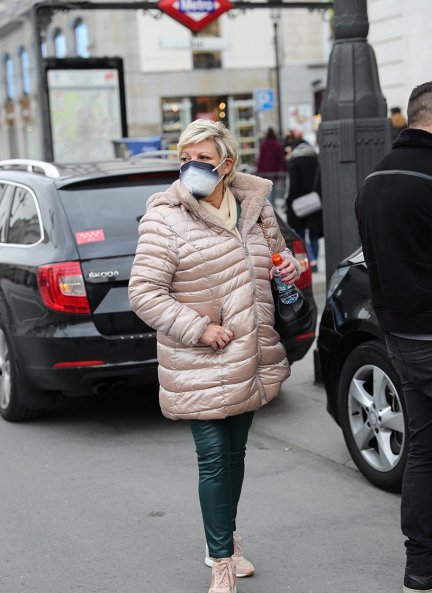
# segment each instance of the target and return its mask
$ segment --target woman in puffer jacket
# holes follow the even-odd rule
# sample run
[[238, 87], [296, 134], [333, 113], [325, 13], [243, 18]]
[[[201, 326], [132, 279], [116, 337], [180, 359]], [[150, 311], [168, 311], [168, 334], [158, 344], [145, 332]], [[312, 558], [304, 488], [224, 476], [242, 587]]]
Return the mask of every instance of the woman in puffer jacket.
[[274, 329], [274, 309], [270, 281], [272, 273], [271, 253], [260, 224], [266, 229], [273, 251], [281, 252], [284, 260], [279, 269], [285, 282], [292, 283], [300, 274], [300, 265], [287, 249], [268, 198], [272, 185], [270, 181], [244, 173], [236, 173], [237, 147], [235, 137], [222, 124], [204, 120], [195, 120], [181, 135], [178, 147], [181, 164], [179, 180], [166, 190], [151, 197], [139, 227], [139, 239], [129, 285], [130, 302], [137, 315], [147, 324], [157, 330], [157, 338], [161, 410], [167, 418], [189, 420], [198, 456], [200, 501], [207, 543], [205, 563], [213, 568], [210, 593], [234, 593], [236, 577], [254, 575], [254, 566], [243, 555], [241, 539], [236, 530], [236, 514], [243, 481], [246, 441], [255, 411], [278, 395], [283, 381], [290, 375], [290, 368], [278, 334]]

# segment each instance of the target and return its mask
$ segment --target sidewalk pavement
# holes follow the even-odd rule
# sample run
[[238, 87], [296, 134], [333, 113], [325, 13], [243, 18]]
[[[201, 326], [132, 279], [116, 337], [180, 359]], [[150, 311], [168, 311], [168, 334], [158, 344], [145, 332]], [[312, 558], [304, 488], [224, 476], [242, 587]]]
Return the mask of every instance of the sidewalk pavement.
[[325, 293], [326, 291], [326, 276], [325, 271], [321, 272], [321, 271], [312, 274], [312, 282], [313, 290], [315, 294], [321, 293]]
[[313, 289], [315, 294], [322, 293], [326, 293], [326, 273], [325, 250], [325, 245], [324, 238], [319, 239], [318, 272], [313, 273], [313, 279], [312, 277], [313, 285]]

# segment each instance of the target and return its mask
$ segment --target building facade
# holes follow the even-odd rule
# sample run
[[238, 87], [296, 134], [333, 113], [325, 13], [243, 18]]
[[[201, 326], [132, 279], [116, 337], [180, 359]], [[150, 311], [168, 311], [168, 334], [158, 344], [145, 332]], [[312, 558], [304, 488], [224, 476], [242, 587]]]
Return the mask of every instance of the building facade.
[[381, 87], [389, 108], [398, 107], [405, 113], [410, 92], [417, 85], [430, 80], [432, 76], [429, 67], [432, 57], [432, 46], [430, 42], [432, 31], [432, 2], [428, 0], [368, 0], [368, 14], [370, 23], [369, 40], [375, 51], [378, 65]]
[[[314, 117], [318, 112], [321, 93], [325, 85], [329, 40], [329, 24], [325, 12], [300, 9], [257, 9], [226, 13], [199, 33], [194, 33], [158, 10], [76, 10], [56, 12], [44, 28], [42, 50], [44, 57], [122, 57], [124, 65], [128, 129], [129, 137], [161, 137], [168, 148], [174, 146], [182, 129], [195, 118], [202, 117], [223, 121], [238, 136], [243, 162], [254, 163], [260, 140], [269, 125], [284, 132], [293, 127], [313, 138]], [[0, 5], [0, 158], [18, 157], [43, 158], [34, 33], [30, 8], [35, 2], [24, 0], [4, 0]], [[273, 103], [264, 110], [256, 103], [256, 90], [272, 90]], [[276, 46], [278, 50], [280, 82], [281, 122], [278, 118], [276, 83]]]

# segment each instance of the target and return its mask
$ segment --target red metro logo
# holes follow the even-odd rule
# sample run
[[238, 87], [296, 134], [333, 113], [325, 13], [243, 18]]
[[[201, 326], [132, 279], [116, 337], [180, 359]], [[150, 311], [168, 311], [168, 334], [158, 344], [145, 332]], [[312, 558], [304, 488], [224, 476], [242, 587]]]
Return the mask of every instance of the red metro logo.
[[225, 12], [233, 8], [233, 4], [228, 0], [160, 0], [158, 3], [159, 8], [164, 12], [191, 30], [197, 32], [203, 29]]

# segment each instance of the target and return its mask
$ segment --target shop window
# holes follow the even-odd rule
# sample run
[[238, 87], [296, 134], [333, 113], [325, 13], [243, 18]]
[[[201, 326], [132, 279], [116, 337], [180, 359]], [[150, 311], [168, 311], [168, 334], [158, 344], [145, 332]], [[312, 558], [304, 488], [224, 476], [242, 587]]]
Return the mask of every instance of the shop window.
[[[255, 102], [251, 94], [240, 95], [229, 97], [228, 103], [229, 123], [230, 129], [234, 132], [239, 144], [239, 160], [241, 165], [250, 167], [254, 167], [258, 153], [259, 141], [258, 121], [255, 109]], [[249, 171], [246, 167], [245, 171]]]
[[67, 53], [66, 42], [66, 38], [64, 34], [60, 28], [58, 28], [53, 31], [52, 37], [54, 52], [55, 57], [62, 58], [66, 57]]
[[30, 87], [29, 61], [28, 52], [24, 47], [20, 47], [18, 51], [18, 56], [20, 64], [21, 86], [23, 95], [29, 96], [31, 88]]
[[216, 50], [210, 51], [209, 45], [211, 45], [210, 38], [220, 38], [220, 29], [218, 21], [214, 21], [205, 28], [198, 32], [194, 32], [192, 40], [193, 48], [192, 53], [194, 69], [204, 69], [221, 68], [222, 66], [221, 52]]
[[86, 23], [80, 17], [74, 20], [72, 26], [74, 51], [75, 55], [81, 57], [86, 58], [90, 57], [89, 46], [88, 27]]
[[227, 122], [227, 104], [228, 98], [225, 96], [198, 96], [193, 98], [193, 119], [207, 119], [213, 121], [221, 121], [226, 124]]
[[162, 127], [165, 144], [168, 149], [175, 149], [181, 132], [183, 131], [192, 120], [191, 109], [192, 105], [189, 97], [173, 97], [169, 98], [162, 98]]

